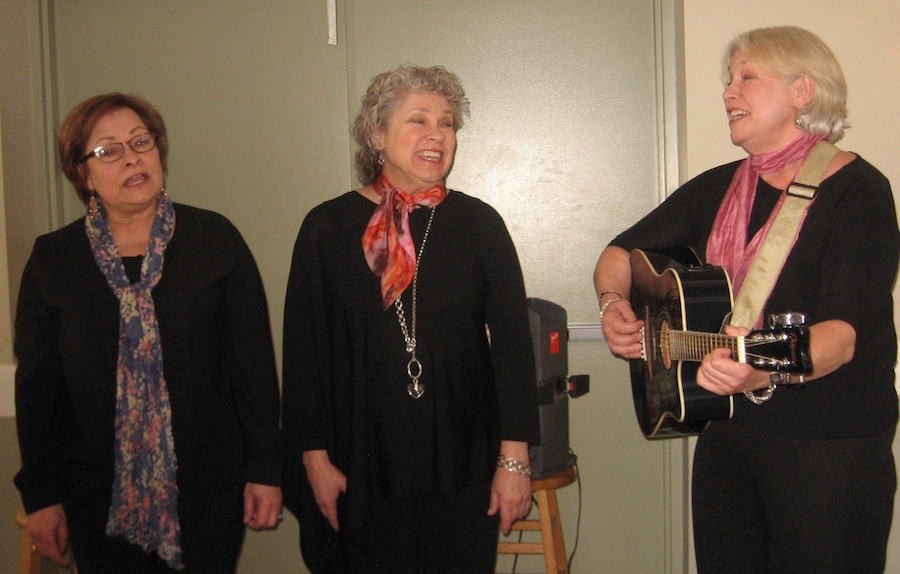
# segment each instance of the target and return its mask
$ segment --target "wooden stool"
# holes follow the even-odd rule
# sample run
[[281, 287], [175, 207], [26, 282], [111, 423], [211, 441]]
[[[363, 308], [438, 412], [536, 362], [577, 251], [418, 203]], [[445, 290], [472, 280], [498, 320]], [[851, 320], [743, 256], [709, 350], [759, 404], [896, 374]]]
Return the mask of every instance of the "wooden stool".
[[547, 574], [568, 574], [569, 572], [556, 494], [556, 489], [566, 486], [574, 482], [576, 476], [574, 465], [546, 476], [532, 481], [532, 488], [537, 501], [538, 519], [527, 519], [516, 521], [512, 526], [511, 531], [539, 531], [541, 535], [541, 542], [498, 542], [498, 554], [544, 554]]
[[41, 555], [32, 544], [32, 540], [26, 529], [27, 517], [23, 507], [19, 507], [16, 511], [15, 516], [15, 521], [22, 529], [20, 567], [20, 574], [41, 574]]

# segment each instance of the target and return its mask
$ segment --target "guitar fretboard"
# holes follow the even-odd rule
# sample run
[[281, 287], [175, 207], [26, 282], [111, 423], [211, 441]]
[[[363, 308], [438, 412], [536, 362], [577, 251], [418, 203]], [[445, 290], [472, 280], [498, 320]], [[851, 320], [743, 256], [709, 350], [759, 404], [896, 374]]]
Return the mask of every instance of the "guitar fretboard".
[[673, 361], [688, 361], [699, 362], [708, 354], [716, 348], [726, 348], [732, 350], [732, 355], [739, 362], [746, 362], [744, 354], [744, 338], [714, 333], [709, 333], [686, 331], [668, 331], [662, 334], [660, 342], [660, 350]]

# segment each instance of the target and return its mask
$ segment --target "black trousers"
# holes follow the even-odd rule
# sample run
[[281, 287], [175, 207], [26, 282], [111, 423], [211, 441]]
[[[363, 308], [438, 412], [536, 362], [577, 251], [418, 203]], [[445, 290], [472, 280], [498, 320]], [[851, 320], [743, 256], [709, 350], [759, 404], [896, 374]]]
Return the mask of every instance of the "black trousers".
[[[110, 502], [108, 497], [64, 503], [72, 550], [79, 574], [167, 574], [176, 572], [170, 568], [154, 553], [146, 553], [139, 547], [125, 541], [106, 536], [105, 529]], [[194, 505], [190, 509], [178, 507], [185, 569], [177, 571], [181, 574], [225, 574], [235, 572], [244, 535], [242, 496], [231, 495], [229, 500], [220, 500], [202, 505]]]
[[875, 436], [843, 439], [801, 440], [761, 437], [726, 420], [710, 425], [700, 436], [694, 456], [692, 494], [695, 548], [699, 573], [722, 573], [859, 574], [883, 572], [892, 517], [896, 478], [892, 446], [894, 428]]
[[348, 572], [363, 574], [389, 573], [394, 574], [494, 574], [499, 527], [499, 516], [487, 516], [490, 499], [490, 483], [476, 485], [455, 493], [419, 495], [396, 499], [373, 501], [370, 524], [357, 528], [342, 528], [340, 533], [342, 552]]

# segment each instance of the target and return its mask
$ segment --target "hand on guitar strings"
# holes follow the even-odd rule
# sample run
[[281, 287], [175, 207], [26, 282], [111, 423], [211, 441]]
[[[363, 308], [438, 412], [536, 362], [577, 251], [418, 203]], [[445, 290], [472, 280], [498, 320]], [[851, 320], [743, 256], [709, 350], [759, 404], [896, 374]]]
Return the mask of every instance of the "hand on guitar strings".
[[641, 358], [643, 332], [643, 321], [638, 320], [631, 307], [629, 301], [622, 299], [613, 302], [608, 305], [602, 319], [601, 325], [604, 336], [611, 351], [615, 354], [627, 359], [637, 359]]
[[[749, 364], [736, 362], [733, 358], [731, 349], [719, 348], [714, 350], [705, 356], [697, 372], [696, 381], [698, 385], [706, 390], [719, 395], [729, 395], [766, 388], [770, 384], [768, 372], [755, 369]], [[725, 334], [732, 336], [744, 336], [750, 333], [749, 329], [739, 327], [725, 326]]]

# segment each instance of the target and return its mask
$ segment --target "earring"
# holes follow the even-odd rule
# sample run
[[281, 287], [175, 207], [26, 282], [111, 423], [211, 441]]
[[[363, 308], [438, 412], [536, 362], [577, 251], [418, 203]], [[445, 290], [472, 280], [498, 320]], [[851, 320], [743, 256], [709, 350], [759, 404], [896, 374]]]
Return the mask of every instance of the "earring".
[[381, 152], [379, 152], [378, 155], [378, 159], [377, 161], [379, 166], [383, 166], [384, 164], [384, 158]]
[[804, 129], [803, 123], [800, 117], [798, 116], [795, 120], [795, 124], [797, 128], [802, 129]]
[[90, 190], [92, 193], [89, 199], [88, 206], [88, 214], [91, 219], [95, 219], [99, 213], [99, 209], [97, 197], [95, 190]]

